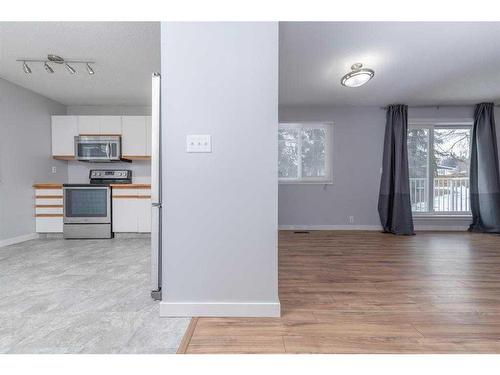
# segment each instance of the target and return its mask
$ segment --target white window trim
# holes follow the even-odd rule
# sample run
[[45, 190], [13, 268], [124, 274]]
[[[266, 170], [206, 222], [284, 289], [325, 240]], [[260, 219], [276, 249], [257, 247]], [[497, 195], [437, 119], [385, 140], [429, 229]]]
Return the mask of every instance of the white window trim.
[[279, 129], [296, 129], [300, 130], [304, 128], [311, 129], [326, 129], [325, 156], [325, 164], [326, 177], [301, 177], [302, 173], [301, 152], [301, 146], [302, 138], [299, 133], [298, 141], [299, 149], [298, 178], [288, 178], [278, 177], [279, 184], [318, 184], [322, 185], [333, 184], [332, 157], [333, 131], [333, 122], [287, 122], [283, 123], [279, 123]]
[[[474, 121], [472, 118], [461, 118], [457, 119], [449, 118], [441, 119], [425, 118], [417, 118], [413, 119], [408, 119], [408, 129], [417, 128], [425, 128], [429, 129], [428, 151], [428, 157], [427, 180], [430, 181], [430, 170], [431, 160], [428, 158], [433, 158], [434, 154], [430, 152], [430, 146], [433, 141], [434, 134], [433, 131], [436, 127], [448, 127], [452, 126], [458, 128], [472, 129]], [[463, 219], [472, 217], [471, 211], [441, 211], [437, 212], [433, 211], [423, 212], [412, 212], [413, 218], [428, 219]], [[428, 199], [430, 208], [431, 202], [430, 195], [433, 194], [433, 189], [428, 185], [429, 197]]]

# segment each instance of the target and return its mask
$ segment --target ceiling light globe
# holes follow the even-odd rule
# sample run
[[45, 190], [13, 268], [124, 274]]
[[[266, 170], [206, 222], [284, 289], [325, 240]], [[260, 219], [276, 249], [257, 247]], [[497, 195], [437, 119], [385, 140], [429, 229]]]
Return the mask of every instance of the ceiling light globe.
[[352, 71], [343, 76], [340, 83], [344, 86], [353, 88], [355, 87], [359, 87], [365, 84], [374, 77], [375, 72], [371, 69], [361, 68], [363, 64], [355, 64], [351, 67]]

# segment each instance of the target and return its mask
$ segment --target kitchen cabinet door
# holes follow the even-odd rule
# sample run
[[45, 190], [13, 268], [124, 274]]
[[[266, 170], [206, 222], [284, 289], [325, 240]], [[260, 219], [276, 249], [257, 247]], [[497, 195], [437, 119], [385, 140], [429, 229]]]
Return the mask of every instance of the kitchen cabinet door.
[[137, 211], [138, 219], [138, 232], [145, 233], [151, 233], [151, 197], [141, 197], [139, 194], [138, 199], [138, 207]]
[[36, 217], [35, 224], [36, 224], [35, 228], [37, 233], [63, 233], [63, 216], [59, 217]]
[[99, 116], [99, 134], [106, 135], [118, 135], [122, 134], [122, 127], [121, 116]]
[[138, 232], [138, 217], [137, 212], [138, 200], [136, 197], [132, 198], [126, 198], [122, 197], [118, 198], [114, 196], [112, 202], [113, 209], [112, 216], [112, 222], [113, 232]]
[[52, 124], [51, 128], [52, 134], [52, 156], [74, 156], [74, 136], [78, 136], [78, 120], [77, 116], [52, 116]]
[[100, 117], [103, 117], [101, 116], [78, 116], [78, 133], [81, 135], [99, 135], [100, 133]]
[[151, 156], [152, 134], [152, 129], [151, 116], [146, 116], [146, 156]]
[[146, 156], [147, 148], [147, 141], [146, 118], [145, 116], [122, 116], [122, 154], [125, 159], [128, 156]]

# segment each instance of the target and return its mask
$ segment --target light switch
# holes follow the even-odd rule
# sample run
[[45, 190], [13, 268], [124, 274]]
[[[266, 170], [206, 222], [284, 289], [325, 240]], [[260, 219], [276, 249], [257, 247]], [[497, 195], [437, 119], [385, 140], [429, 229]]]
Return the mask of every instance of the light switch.
[[188, 153], [211, 153], [211, 135], [187, 135], [186, 140], [187, 145], [187, 149], [186, 149]]

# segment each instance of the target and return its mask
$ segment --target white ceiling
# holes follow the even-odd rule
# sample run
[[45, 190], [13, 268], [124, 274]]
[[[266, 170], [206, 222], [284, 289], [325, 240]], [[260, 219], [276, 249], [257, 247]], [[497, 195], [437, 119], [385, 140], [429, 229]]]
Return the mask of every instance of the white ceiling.
[[[156, 22], [0, 22], [0, 77], [57, 101], [66, 105], [146, 105], [150, 103], [151, 91], [151, 74], [160, 70], [160, 24]], [[89, 77], [83, 65], [74, 66], [79, 72], [71, 76], [63, 66], [53, 65], [56, 72], [52, 75], [46, 72], [41, 63], [31, 64], [32, 74], [25, 74], [22, 69], [22, 63], [15, 61], [19, 58], [44, 58], [49, 54], [56, 54], [68, 59], [87, 59], [97, 62], [94, 66], [95, 75]]]
[[[500, 23], [436, 23], [314, 22], [282, 22], [280, 26], [280, 105], [336, 106], [367, 105], [384, 105], [394, 103], [405, 103], [411, 105], [464, 104], [500, 100]], [[364, 86], [357, 88], [347, 88], [340, 85], [341, 76], [350, 71], [350, 65], [361, 61], [365, 66], [375, 70], [375, 77]]]
[[[353, 105], [384, 105], [392, 103], [406, 103], [411, 105], [446, 104], [470, 104], [486, 100], [500, 101], [500, 23], [413, 23], [357, 22], [281, 22], [280, 27], [280, 105], [338, 106]], [[67, 105], [148, 105], [150, 101], [150, 73], [160, 70], [160, 24], [155, 22], [0, 22], [0, 77]], [[50, 53], [73, 59], [91, 59], [95, 61], [95, 76], [89, 76], [81, 66], [77, 75], [72, 76], [61, 66], [55, 66], [56, 74], [48, 75], [41, 64], [31, 64], [33, 72], [30, 76], [23, 72], [21, 63], [14, 60], [24, 57], [41, 58]], [[361, 88], [346, 88], [340, 85], [340, 79], [355, 61], [375, 70], [375, 78]]]

